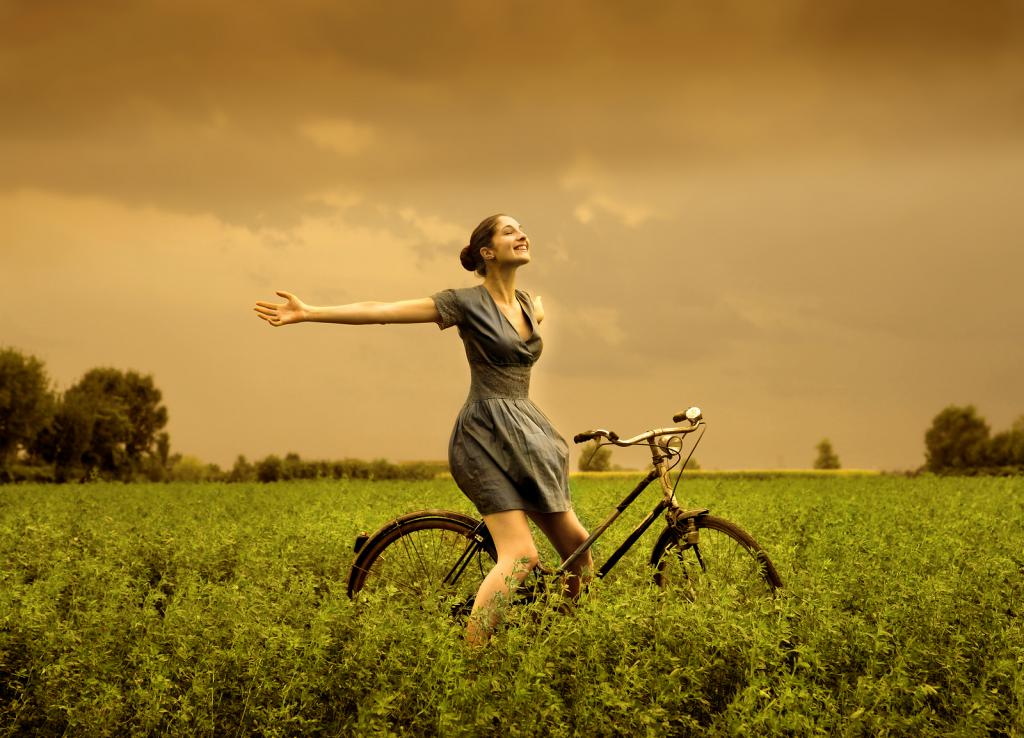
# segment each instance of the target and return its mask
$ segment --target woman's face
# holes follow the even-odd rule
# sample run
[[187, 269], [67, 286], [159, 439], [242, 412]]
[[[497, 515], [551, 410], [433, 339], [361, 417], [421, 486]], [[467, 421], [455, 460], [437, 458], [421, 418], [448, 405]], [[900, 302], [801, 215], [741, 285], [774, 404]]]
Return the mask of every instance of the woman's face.
[[510, 216], [503, 215], [496, 221], [491, 247], [481, 250], [485, 258], [501, 266], [522, 265], [530, 262], [530, 243], [520, 223]]

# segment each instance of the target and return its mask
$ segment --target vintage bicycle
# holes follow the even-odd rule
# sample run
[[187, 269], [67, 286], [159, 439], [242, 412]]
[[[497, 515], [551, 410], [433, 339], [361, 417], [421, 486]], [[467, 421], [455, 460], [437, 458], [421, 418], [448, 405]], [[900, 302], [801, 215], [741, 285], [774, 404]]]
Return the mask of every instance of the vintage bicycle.
[[[542, 569], [520, 588], [521, 599], [533, 599], [549, 575], [563, 576], [568, 569], [656, 479], [663, 493], [654, 508], [595, 572], [596, 578], [604, 578], [655, 521], [664, 516], [666, 525], [655, 542], [649, 559], [655, 584], [693, 599], [709, 588], [734, 588], [739, 595], [772, 595], [783, 583], [770, 558], [750, 534], [733, 522], [710, 514], [708, 508], [684, 508], [678, 504], [675, 492], [686, 466], [703, 435], [706, 425], [701, 409], [692, 407], [673, 416], [673, 422], [686, 424], [650, 430], [625, 440], [607, 429], [590, 430], [573, 436], [576, 444], [595, 439], [599, 445], [648, 446], [653, 464], [649, 473], [630, 491], [584, 543], [553, 571]], [[468, 613], [480, 582], [496, 561], [495, 548], [484, 521], [459, 512], [429, 509], [408, 513], [392, 520], [372, 534], [358, 535], [354, 548], [356, 554], [348, 579], [348, 595], [354, 599], [359, 593], [375, 591], [392, 598], [418, 604], [446, 605], [454, 615]], [[685, 437], [696, 432], [684, 460]], [[683, 461], [673, 482], [670, 472]]]

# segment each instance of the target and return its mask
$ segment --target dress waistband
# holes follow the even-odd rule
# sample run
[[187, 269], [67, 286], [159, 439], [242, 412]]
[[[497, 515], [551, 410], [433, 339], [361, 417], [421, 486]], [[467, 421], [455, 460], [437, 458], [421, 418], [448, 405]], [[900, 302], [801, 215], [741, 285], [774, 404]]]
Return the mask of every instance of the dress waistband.
[[498, 365], [472, 362], [470, 366], [471, 370], [471, 383], [467, 402], [492, 398], [500, 398], [519, 399], [528, 398], [529, 390], [531, 366], [518, 364], [510, 365]]

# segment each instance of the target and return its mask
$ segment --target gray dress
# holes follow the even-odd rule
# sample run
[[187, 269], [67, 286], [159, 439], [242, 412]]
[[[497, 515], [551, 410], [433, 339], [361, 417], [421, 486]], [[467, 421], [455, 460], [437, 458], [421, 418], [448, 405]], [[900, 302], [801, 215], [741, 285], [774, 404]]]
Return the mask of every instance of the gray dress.
[[444, 290], [432, 296], [440, 316], [439, 326], [442, 330], [457, 324], [471, 369], [470, 393], [457, 418], [449, 443], [449, 465], [455, 482], [483, 515], [514, 509], [538, 512], [559, 512], [571, 509], [568, 484], [568, 445], [528, 395], [531, 368], [541, 354], [542, 345], [533, 312], [533, 303], [528, 293], [516, 289], [516, 297], [523, 308], [533, 332], [524, 342], [483, 285], [470, 288]]

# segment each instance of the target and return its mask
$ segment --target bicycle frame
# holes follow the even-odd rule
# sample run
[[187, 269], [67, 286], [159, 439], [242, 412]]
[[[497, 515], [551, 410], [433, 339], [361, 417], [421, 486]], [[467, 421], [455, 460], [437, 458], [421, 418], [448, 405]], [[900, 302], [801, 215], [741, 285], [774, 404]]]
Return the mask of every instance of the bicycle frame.
[[489, 535], [486, 529], [486, 525], [482, 520], [471, 533], [472, 541], [463, 552], [452, 568], [445, 576], [442, 581], [445, 585], [452, 585], [457, 581], [471, 561], [473, 557], [482, 546], [484, 542], [484, 534]]
[[[675, 500], [673, 488], [669, 480], [668, 456], [656, 445], [651, 445], [653, 468], [594, 531], [556, 570], [555, 574], [563, 574], [576, 562], [656, 478], [660, 481], [663, 493], [662, 498], [647, 517], [637, 525], [629, 535], [594, 574], [597, 578], [603, 578], [630, 549], [649, 527], [666, 511], [670, 511], [670, 521], [694, 517], [710, 512], [705, 508], [683, 511]], [[695, 448], [703, 433], [703, 430], [695, 443]]]

